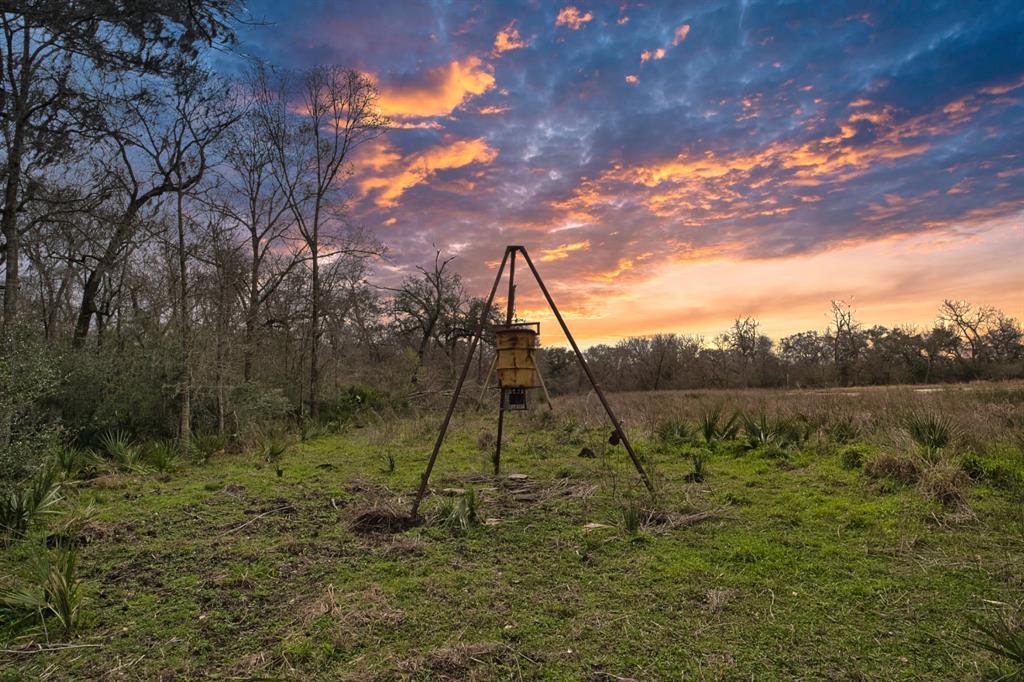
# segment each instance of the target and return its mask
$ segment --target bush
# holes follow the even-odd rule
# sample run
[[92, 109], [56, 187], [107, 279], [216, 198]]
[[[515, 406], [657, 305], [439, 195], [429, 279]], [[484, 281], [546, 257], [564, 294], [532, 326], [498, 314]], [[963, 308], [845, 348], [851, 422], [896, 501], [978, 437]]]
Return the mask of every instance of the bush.
[[965, 490], [970, 481], [969, 477], [958, 467], [948, 461], [942, 461], [926, 467], [920, 473], [918, 486], [921, 492], [926, 498], [939, 502], [948, 507], [961, 507], [966, 505]]
[[846, 414], [833, 421], [827, 426], [826, 431], [830, 439], [835, 442], [841, 444], [849, 444], [856, 440], [860, 437], [860, 431], [855, 421], [854, 417], [850, 414]]
[[231, 391], [228, 402], [230, 415], [235, 434], [239, 436], [250, 436], [256, 431], [264, 427], [278, 424], [286, 419], [292, 409], [292, 404], [281, 389], [267, 386], [254, 382], [250, 382], [239, 385]]
[[659, 423], [656, 429], [656, 435], [659, 441], [664, 444], [671, 447], [678, 447], [685, 444], [690, 440], [692, 433], [689, 424], [682, 419], [670, 418]]
[[24, 537], [33, 523], [40, 517], [58, 513], [57, 507], [62, 498], [56, 468], [48, 467], [38, 471], [32, 478], [5, 492], [0, 498], [0, 545], [8, 545], [12, 540]]
[[736, 437], [739, 427], [739, 413], [734, 412], [728, 420], [724, 420], [721, 408], [716, 407], [702, 413], [698, 419], [698, 429], [706, 444], [710, 444], [715, 441], [731, 440]]
[[888, 479], [907, 485], [916, 484], [921, 474], [921, 465], [917, 459], [904, 455], [895, 455], [888, 453], [883, 453], [864, 464], [864, 473], [873, 480]]
[[844, 469], [858, 469], [862, 467], [864, 460], [864, 453], [863, 449], [852, 446], [844, 449], [841, 455], [841, 463]]
[[950, 446], [958, 433], [955, 423], [950, 417], [934, 413], [924, 414], [913, 413], [904, 417], [904, 427], [911, 438], [922, 450], [922, 455], [928, 460], [933, 462], [939, 459], [941, 451]]
[[66, 637], [72, 634], [80, 622], [81, 600], [80, 586], [82, 582], [77, 576], [76, 551], [67, 545], [58, 545], [55, 551], [42, 553], [36, 559], [31, 582], [0, 592], [0, 602], [9, 611], [24, 620], [39, 618], [39, 627], [48, 632], [54, 629], [45, 622], [53, 618], [57, 621], [59, 631]]

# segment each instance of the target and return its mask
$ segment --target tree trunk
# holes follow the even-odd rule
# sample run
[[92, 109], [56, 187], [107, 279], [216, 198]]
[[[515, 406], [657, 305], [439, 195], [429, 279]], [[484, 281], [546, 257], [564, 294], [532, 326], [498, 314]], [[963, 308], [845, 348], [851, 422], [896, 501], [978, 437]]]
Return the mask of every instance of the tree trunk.
[[179, 281], [179, 314], [180, 318], [179, 341], [181, 368], [181, 381], [180, 385], [181, 405], [179, 438], [182, 446], [187, 448], [191, 437], [191, 369], [187, 293], [187, 255], [185, 249], [185, 241], [182, 191], [179, 189], [176, 193]]
[[319, 327], [320, 288], [319, 275], [318, 238], [318, 216], [315, 216], [311, 244], [312, 268], [311, 317], [310, 372], [309, 392], [310, 414], [311, 418], [316, 419], [319, 415], [318, 393], [319, 373], [318, 361]]

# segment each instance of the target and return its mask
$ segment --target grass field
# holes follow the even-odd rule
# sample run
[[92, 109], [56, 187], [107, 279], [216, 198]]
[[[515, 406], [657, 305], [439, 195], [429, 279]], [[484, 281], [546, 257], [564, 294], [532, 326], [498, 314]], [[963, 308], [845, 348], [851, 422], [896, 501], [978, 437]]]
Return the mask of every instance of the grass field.
[[[279, 679], [929, 679], [997, 679], [1015, 674], [1012, 662], [984, 651], [972, 618], [988, 623], [1000, 613], [1018, 614], [1024, 595], [1024, 524], [1019, 483], [1024, 475], [1024, 386], [1011, 384], [940, 389], [861, 389], [825, 392], [691, 392], [612, 396], [657, 483], [654, 497], [643, 491], [622, 447], [609, 446], [607, 428], [592, 397], [558, 399], [553, 415], [540, 408], [508, 419], [501, 477], [491, 477], [488, 442], [494, 414], [468, 412], [457, 417], [435, 471], [422, 525], [395, 533], [372, 525], [372, 510], [407, 509], [438, 425], [437, 414], [365, 419], [365, 425], [295, 443], [273, 464], [258, 454], [216, 454], [203, 464], [184, 464], [172, 473], [109, 473], [65, 485], [65, 495], [94, 499], [96, 512], [77, 532], [83, 596], [81, 625], [70, 638], [51, 637], [7, 616], [0, 665], [5, 679]], [[704, 443], [697, 421], [715, 407], [780, 421], [762, 442], [751, 444], [748, 429]], [[907, 433], [907, 414], [945, 415], [954, 423], [953, 442], [924, 453]], [[0, 587], [26, 580], [28, 562], [48, 530], [43, 528], [0, 553]], [[703, 481], [691, 480], [695, 456], [705, 462]], [[909, 478], [885, 458], [917, 466]]]

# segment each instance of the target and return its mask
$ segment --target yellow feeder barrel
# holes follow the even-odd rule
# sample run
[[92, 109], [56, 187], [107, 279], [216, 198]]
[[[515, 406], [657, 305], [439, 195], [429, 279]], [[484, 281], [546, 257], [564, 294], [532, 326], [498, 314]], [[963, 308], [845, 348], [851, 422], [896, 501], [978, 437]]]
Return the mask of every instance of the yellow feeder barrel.
[[496, 368], [499, 385], [503, 388], [535, 388], [541, 386], [534, 353], [539, 346], [539, 323], [525, 323], [502, 328], [495, 330], [497, 355]]

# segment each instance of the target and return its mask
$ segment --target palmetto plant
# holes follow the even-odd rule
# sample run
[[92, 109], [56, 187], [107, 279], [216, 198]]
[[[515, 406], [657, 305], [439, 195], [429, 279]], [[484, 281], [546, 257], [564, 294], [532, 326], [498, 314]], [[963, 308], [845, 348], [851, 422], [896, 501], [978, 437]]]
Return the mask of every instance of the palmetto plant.
[[936, 461], [940, 456], [942, 451], [951, 445], [957, 435], [956, 423], [948, 416], [935, 413], [921, 414], [913, 413], [904, 417], [904, 427], [911, 438], [919, 447], [924, 458], [929, 461]]
[[442, 525], [462, 533], [479, 524], [477, 502], [474, 490], [470, 488], [462, 495], [446, 505], [442, 510]]
[[642, 527], [643, 521], [643, 510], [641, 504], [635, 500], [631, 499], [621, 505], [620, 509], [622, 525], [622, 530], [630, 536], [634, 536], [638, 535]]
[[169, 473], [177, 468], [179, 457], [179, 450], [174, 444], [166, 441], [156, 441], [148, 445], [145, 458], [148, 464], [161, 473]]
[[0, 544], [9, 544], [12, 540], [24, 537], [32, 523], [41, 516], [59, 513], [58, 506], [62, 498], [56, 468], [47, 468], [40, 471], [26, 483], [7, 492], [0, 498]]
[[691, 429], [689, 424], [682, 419], [674, 418], [670, 418], [663, 421], [657, 426], [656, 433], [659, 440], [663, 443], [670, 446], [678, 446], [683, 444], [691, 438]]
[[1005, 609], [998, 612], [994, 618], [986, 621], [969, 619], [979, 634], [971, 639], [973, 643], [1007, 661], [1015, 670], [1010, 675], [999, 679], [1018, 679], [1018, 676], [1024, 676], [1024, 623], [1013, 616]]
[[731, 440], [735, 438], [739, 427], [739, 413], [734, 413], [726, 420], [720, 407], [715, 407], [701, 414], [698, 419], [698, 429], [706, 444], [716, 441]]
[[745, 413], [741, 415], [744, 433], [746, 437], [748, 448], [754, 448], [771, 445], [777, 445], [780, 438], [776, 423], [762, 411], [756, 418]]
[[35, 559], [33, 582], [11, 588], [0, 592], [0, 602], [6, 609], [27, 619], [35, 617], [40, 618], [40, 627], [49, 633], [48, 620], [55, 619], [63, 636], [70, 636], [79, 624], [82, 599], [80, 589], [82, 582], [77, 576], [76, 551], [67, 545], [58, 545], [53, 553], [45, 552]]
[[266, 461], [274, 465], [276, 474], [279, 477], [283, 476], [283, 469], [280, 464], [280, 460], [287, 451], [289, 447], [288, 443], [282, 439], [275, 437], [271, 437], [264, 443], [263, 452]]
[[121, 470], [128, 471], [138, 469], [143, 461], [144, 455], [143, 451], [130, 437], [125, 431], [110, 431], [103, 435], [100, 440], [101, 452]]

